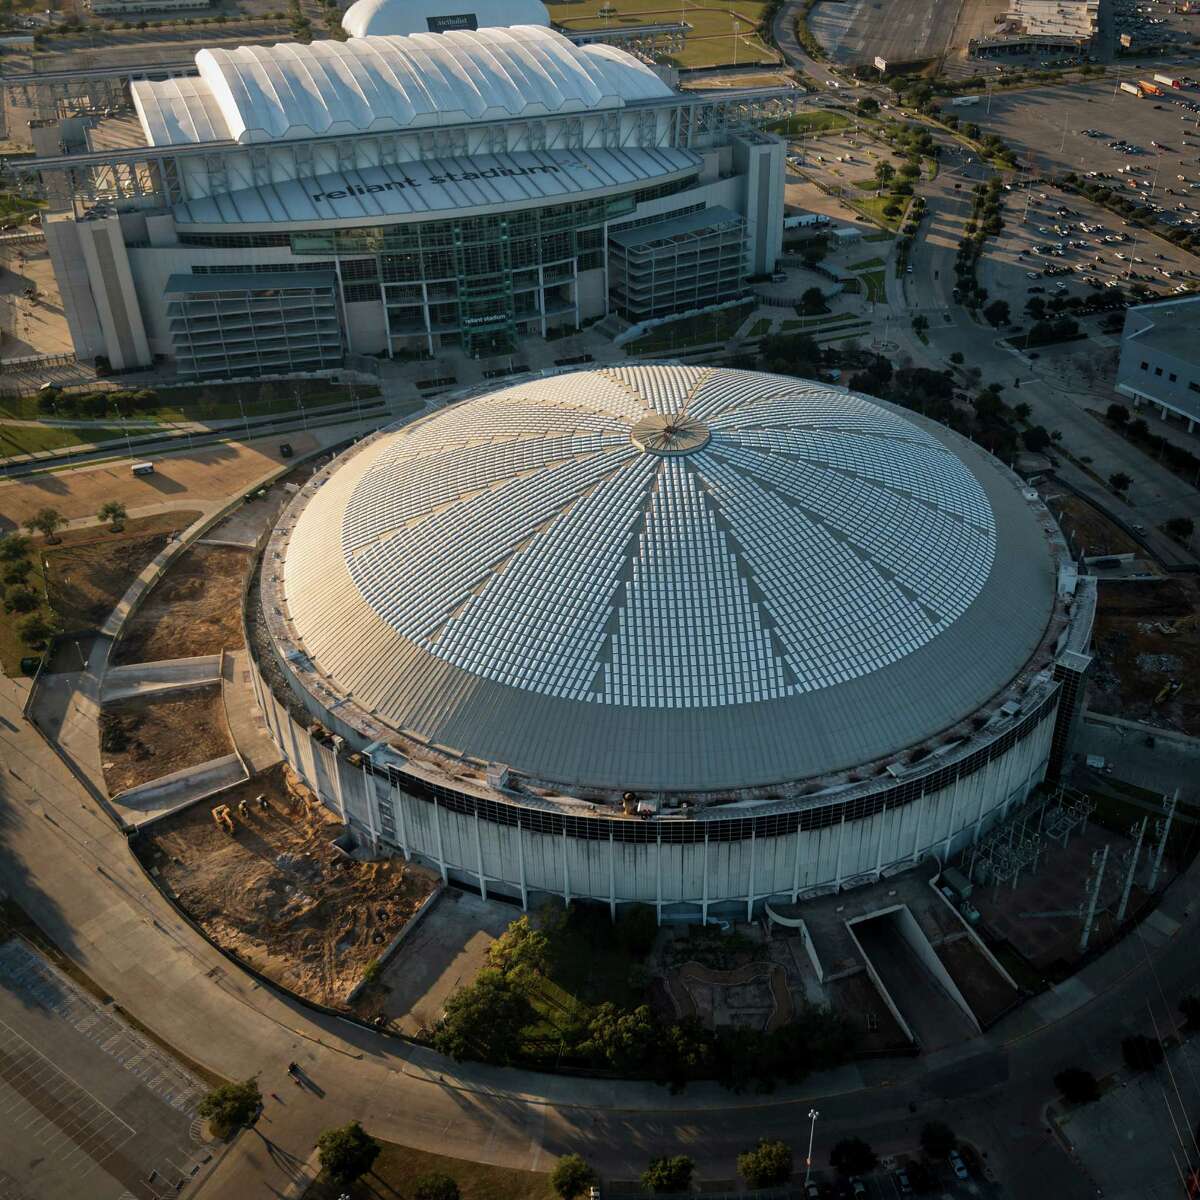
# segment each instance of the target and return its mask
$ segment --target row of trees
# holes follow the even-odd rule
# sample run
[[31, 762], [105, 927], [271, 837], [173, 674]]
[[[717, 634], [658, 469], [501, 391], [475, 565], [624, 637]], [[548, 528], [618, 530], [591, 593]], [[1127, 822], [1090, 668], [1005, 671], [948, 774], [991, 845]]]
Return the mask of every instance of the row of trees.
[[[624, 1076], [647, 1077], [681, 1090], [692, 1079], [711, 1078], [736, 1091], [753, 1084], [769, 1089], [779, 1082], [797, 1082], [811, 1072], [845, 1063], [853, 1048], [851, 1026], [835, 1011], [814, 1006], [800, 1011], [792, 1022], [769, 1033], [747, 1028], [707, 1028], [694, 1018], [663, 1023], [645, 1003], [627, 1007], [608, 1000], [595, 1005], [580, 1005], [561, 1020], [553, 1048], [553, 1059]], [[470, 1059], [506, 1065], [540, 1060], [528, 1031], [538, 1023], [537, 1005], [551, 962], [551, 941], [522, 916], [490, 947], [487, 965], [471, 983], [451, 995], [432, 1038], [435, 1048], [457, 1060]], [[653, 911], [634, 909], [618, 924], [617, 935], [624, 940], [635, 963], [647, 953], [654, 936]]]
[[1001, 212], [1001, 181], [997, 176], [974, 187], [971, 214], [964, 228], [964, 236], [958, 247], [955, 264], [956, 284], [962, 303], [970, 309], [975, 310], [983, 306], [987, 299], [987, 291], [978, 284], [977, 269], [987, 237], [999, 235], [1003, 227]]
[[1108, 407], [1106, 414], [1109, 425], [1148, 453], [1161, 461], [1170, 469], [1181, 476], [1195, 480], [1200, 479], [1200, 457], [1188, 449], [1153, 431], [1144, 418], [1134, 418], [1126, 406], [1119, 404], [1113, 404]]

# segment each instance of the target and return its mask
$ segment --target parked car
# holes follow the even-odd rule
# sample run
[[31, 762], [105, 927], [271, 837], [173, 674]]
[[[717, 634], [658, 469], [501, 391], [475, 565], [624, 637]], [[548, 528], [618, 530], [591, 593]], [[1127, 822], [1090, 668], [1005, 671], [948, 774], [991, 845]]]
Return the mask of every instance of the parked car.
[[968, 1180], [970, 1175], [962, 1158], [956, 1149], [949, 1153], [949, 1162], [957, 1178], [961, 1180]]

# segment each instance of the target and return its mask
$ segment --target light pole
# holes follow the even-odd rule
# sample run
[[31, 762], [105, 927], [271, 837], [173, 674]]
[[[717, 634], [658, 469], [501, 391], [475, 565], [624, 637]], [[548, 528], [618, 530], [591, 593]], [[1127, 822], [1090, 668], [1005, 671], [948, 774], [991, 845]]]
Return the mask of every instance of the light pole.
[[810, 1122], [810, 1133], [808, 1147], [805, 1164], [805, 1177], [804, 1181], [806, 1188], [808, 1184], [811, 1171], [813, 1146], [815, 1130], [815, 1123], [820, 1114], [815, 1108], [809, 1110], [808, 1115]]

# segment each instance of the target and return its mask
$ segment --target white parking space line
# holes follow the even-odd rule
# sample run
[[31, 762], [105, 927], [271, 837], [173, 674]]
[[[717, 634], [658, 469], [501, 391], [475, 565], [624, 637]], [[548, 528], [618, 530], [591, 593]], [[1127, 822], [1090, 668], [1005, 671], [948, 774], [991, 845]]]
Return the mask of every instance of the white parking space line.
[[0, 1089], [7, 1094], [3, 1114], [13, 1114], [9, 1124], [25, 1129], [50, 1150], [71, 1146], [59, 1160], [62, 1167], [75, 1167], [82, 1176], [100, 1164], [134, 1136], [136, 1131], [74, 1079], [48, 1059], [7, 1023], [0, 1019]]

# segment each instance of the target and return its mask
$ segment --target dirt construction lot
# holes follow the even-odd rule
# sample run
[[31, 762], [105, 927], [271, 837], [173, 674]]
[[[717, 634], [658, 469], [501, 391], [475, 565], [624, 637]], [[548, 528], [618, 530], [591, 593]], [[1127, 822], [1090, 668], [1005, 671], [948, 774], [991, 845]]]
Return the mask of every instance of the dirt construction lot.
[[[338, 1006], [437, 883], [436, 874], [396, 858], [374, 863], [350, 859], [330, 844], [344, 827], [281, 765], [220, 795], [234, 813], [235, 831], [232, 836], [216, 827], [206, 803], [158, 823], [137, 848], [140, 856], [174, 894], [181, 906], [222, 946], [283, 985], [312, 1000]], [[242, 799], [248, 802], [243, 816], [237, 807]], [[256, 801], [265, 796], [265, 811]]]
[[107, 788], [112, 795], [180, 770], [232, 753], [219, 686], [215, 685], [166, 698], [124, 700], [104, 706], [101, 716], [101, 754]]
[[241, 606], [243, 583], [252, 561], [249, 552], [230, 547], [197, 545], [183, 554], [169, 569], [144, 606], [127, 625], [125, 635], [114, 649], [113, 664], [155, 661], [219, 653], [223, 649], [235, 649], [243, 645]]
[[64, 532], [61, 536], [63, 544], [43, 551], [49, 565], [49, 588], [52, 607], [62, 617], [66, 630], [95, 628], [102, 624], [140, 572], [165, 546], [172, 534], [186, 528], [200, 514], [194, 510], [160, 514], [127, 522], [123, 532], [114, 534], [106, 527], [92, 527]]
[[1094, 636], [1098, 660], [1089, 689], [1089, 707], [1098, 712], [1179, 730], [1193, 736], [1200, 733], [1200, 695], [1194, 685], [1200, 665], [1200, 621], [1197, 617], [1200, 581], [1180, 577], [1158, 582], [1101, 584]]

